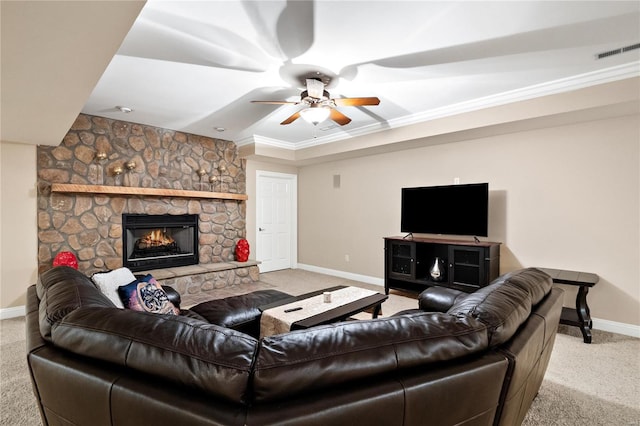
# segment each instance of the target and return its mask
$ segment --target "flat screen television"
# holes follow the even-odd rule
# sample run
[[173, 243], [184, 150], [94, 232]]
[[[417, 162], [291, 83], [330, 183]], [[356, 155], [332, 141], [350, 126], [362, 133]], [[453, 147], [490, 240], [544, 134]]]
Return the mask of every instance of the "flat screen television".
[[409, 233], [438, 234], [474, 236], [488, 236], [488, 183], [402, 188], [401, 221], [401, 231]]

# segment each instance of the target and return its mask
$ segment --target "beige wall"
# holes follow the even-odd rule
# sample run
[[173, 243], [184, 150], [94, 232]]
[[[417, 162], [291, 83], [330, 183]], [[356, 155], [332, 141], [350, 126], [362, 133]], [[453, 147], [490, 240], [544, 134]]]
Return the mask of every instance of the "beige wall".
[[29, 285], [35, 283], [37, 271], [36, 167], [36, 146], [3, 142], [0, 145], [0, 300], [0, 309], [22, 306], [26, 303], [26, 290]]
[[[588, 295], [593, 317], [640, 326], [640, 176], [640, 117], [633, 115], [610, 119], [511, 133], [471, 140], [301, 167], [298, 180], [299, 230], [299, 263], [380, 278], [384, 272], [383, 236], [400, 234], [400, 187], [409, 186], [452, 184], [457, 176], [461, 183], [490, 182], [490, 219], [488, 240], [501, 242], [501, 272], [529, 266], [542, 266], [594, 272], [600, 275], [601, 281]], [[564, 304], [573, 304], [575, 288], [564, 286], [569, 292]], [[341, 188], [333, 188], [333, 175], [340, 175]]]
[[[636, 115], [618, 118], [508, 134], [302, 167], [247, 160], [247, 236], [255, 255], [255, 178], [257, 169], [298, 175], [299, 232], [299, 263], [379, 278], [383, 277], [383, 236], [399, 234], [399, 210], [400, 188], [406, 186], [451, 183], [456, 176], [462, 183], [486, 181], [491, 185], [490, 240], [502, 241], [502, 271], [535, 265], [591, 271], [601, 275], [601, 282], [588, 294], [593, 317], [640, 326], [640, 224], [639, 200], [640, 196], [640, 117]], [[0, 240], [0, 308], [24, 305], [26, 289], [36, 278], [37, 251], [36, 198], [35, 189], [36, 169], [35, 146], [1, 142], [0, 147]], [[341, 188], [333, 189], [333, 177], [340, 174]], [[576, 290], [569, 287], [568, 305]], [[18, 232], [14, 223], [19, 223], [25, 227]]]

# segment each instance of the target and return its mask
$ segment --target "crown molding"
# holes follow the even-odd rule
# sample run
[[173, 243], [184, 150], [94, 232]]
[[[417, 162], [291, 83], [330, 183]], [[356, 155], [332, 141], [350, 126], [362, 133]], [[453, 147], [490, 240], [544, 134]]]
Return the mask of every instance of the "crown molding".
[[283, 149], [294, 150], [299, 149], [298, 144], [292, 142], [288, 142], [272, 138], [270, 138], [258, 135], [253, 135], [235, 142], [238, 147], [240, 147], [245, 145], [258, 144], [279, 148]]
[[387, 121], [384, 125], [377, 123], [349, 130], [348, 134], [336, 134], [308, 139], [295, 143], [254, 135], [237, 143], [238, 146], [254, 143], [292, 150], [299, 150], [378, 132], [385, 130], [421, 123], [432, 120], [461, 114], [488, 108], [576, 90], [616, 81], [640, 76], [640, 60], [618, 66], [534, 85], [493, 95], [458, 103]]

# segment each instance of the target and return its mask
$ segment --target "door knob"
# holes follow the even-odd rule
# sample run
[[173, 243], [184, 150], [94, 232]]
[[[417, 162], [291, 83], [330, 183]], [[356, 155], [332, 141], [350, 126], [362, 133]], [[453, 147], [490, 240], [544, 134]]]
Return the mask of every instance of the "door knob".
[[266, 229], [259, 227], [259, 231], [265, 231]]

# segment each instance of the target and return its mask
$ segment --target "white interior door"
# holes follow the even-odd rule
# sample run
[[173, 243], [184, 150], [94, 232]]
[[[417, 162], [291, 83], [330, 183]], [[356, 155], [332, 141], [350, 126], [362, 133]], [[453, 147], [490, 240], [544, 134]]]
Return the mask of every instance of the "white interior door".
[[266, 272], [291, 268], [295, 266], [297, 255], [297, 225], [296, 221], [297, 175], [257, 171], [256, 220], [257, 227], [256, 232], [256, 260], [261, 261], [260, 272]]

